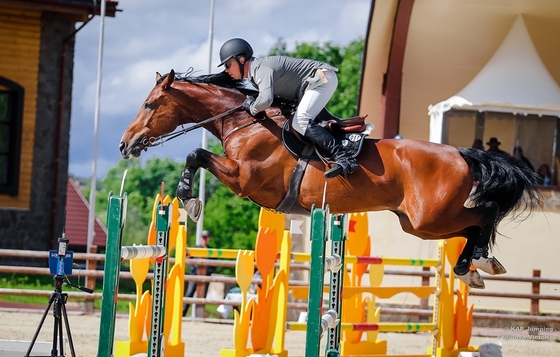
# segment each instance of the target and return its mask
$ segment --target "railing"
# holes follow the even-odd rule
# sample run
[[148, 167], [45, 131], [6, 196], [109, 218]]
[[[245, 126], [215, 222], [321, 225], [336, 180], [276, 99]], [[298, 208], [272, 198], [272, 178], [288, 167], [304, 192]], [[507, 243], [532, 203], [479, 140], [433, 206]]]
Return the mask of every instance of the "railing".
[[[540, 284], [557, 284], [560, 291], [560, 279], [541, 278], [541, 270], [533, 270], [533, 277], [489, 276], [485, 276], [485, 280], [503, 281], [519, 284], [531, 283], [530, 293], [487, 292], [473, 289], [469, 291], [469, 296], [492, 297], [507, 299], [528, 299], [530, 303], [527, 315], [490, 313], [477, 311], [475, 306], [474, 319], [494, 319], [525, 322], [552, 323], [560, 323], [560, 315], [541, 316], [539, 305], [541, 300], [547, 300], [560, 301], [560, 295], [540, 294]], [[103, 277], [103, 271], [90, 269], [96, 266], [97, 262], [105, 260], [105, 255], [90, 253], [74, 253], [73, 260], [78, 261], [86, 261], [89, 269], [75, 270], [72, 277], [91, 277], [96, 278]], [[427, 299], [422, 299], [418, 308], [405, 308], [385, 307], [381, 308], [382, 313], [389, 314], [395, 313], [413, 316], [431, 316], [433, 312], [429, 309]], [[51, 275], [50, 268], [0, 265], [0, 273], [7, 273], [35, 275]], [[233, 285], [237, 283], [236, 278], [224, 276], [185, 275], [183, 280], [196, 282], [203, 287], [209, 282], [215, 282]], [[41, 258], [48, 259], [48, 252], [27, 250], [16, 250], [0, 249], [0, 256], [30, 258]], [[235, 261], [231, 260], [205, 259], [200, 258], [192, 259], [187, 257], [186, 262], [190, 265], [225, 267], [235, 268]], [[433, 274], [427, 267], [422, 271], [408, 271], [386, 270], [385, 275], [421, 277], [422, 285], [427, 286]], [[0, 288], [0, 295], [42, 296], [49, 297], [52, 292], [47, 290], [13, 289]], [[241, 302], [222, 299], [190, 298], [183, 298], [184, 303], [202, 305], [206, 304], [239, 306]], [[102, 298], [102, 293], [87, 293], [69, 291], [68, 296], [73, 299], [97, 300]], [[288, 308], [302, 310], [307, 309], [307, 302], [288, 302]], [[305, 263], [291, 263], [290, 270], [309, 270], [309, 265]], [[117, 299], [125, 301], [133, 301], [137, 298], [135, 294], [119, 294]], [[289, 280], [289, 286], [308, 286], [308, 282], [299, 280]], [[132, 279], [131, 273], [121, 270], [120, 277], [124, 279]], [[94, 289], [96, 279], [88, 279], [88, 287]], [[262, 281], [258, 279], [254, 279], [253, 283], [258, 284]], [[148, 279], [153, 278], [150, 272]]]

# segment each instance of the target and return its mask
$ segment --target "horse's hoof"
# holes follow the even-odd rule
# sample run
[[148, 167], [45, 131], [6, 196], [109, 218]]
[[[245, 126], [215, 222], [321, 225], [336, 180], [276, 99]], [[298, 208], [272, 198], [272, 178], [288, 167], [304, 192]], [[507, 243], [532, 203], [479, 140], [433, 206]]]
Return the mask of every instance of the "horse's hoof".
[[468, 270], [470, 271], [463, 275], [456, 275], [461, 281], [467, 285], [472, 288], [484, 289], [485, 288], [485, 284], [482, 278], [478, 272], [479, 271], [473, 270]]
[[191, 219], [192, 221], [197, 222], [199, 219], [202, 212], [202, 202], [197, 198], [191, 198], [184, 204], [184, 208], [187, 214]]
[[472, 258], [472, 264], [477, 268], [489, 274], [494, 275], [501, 274], [505, 274], [507, 271], [503, 265], [494, 257], [488, 258], [481, 257], [477, 259]]

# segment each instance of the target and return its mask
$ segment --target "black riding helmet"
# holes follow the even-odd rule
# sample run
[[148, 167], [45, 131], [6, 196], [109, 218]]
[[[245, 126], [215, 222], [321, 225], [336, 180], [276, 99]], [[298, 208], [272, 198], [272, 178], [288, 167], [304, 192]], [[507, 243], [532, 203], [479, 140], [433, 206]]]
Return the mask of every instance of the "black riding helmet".
[[247, 60], [253, 56], [253, 50], [248, 42], [240, 38], [234, 38], [225, 42], [222, 46], [220, 50], [220, 58], [221, 62], [218, 67], [223, 66], [225, 62], [231, 58], [236, 58], [242, 55]]

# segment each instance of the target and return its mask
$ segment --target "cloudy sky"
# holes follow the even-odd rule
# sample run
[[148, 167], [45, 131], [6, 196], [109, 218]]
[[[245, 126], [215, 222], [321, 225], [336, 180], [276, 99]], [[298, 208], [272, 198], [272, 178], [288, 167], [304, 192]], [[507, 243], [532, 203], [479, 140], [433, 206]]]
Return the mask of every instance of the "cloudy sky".
[[[201, 74], [208, 73], [209, 59], [210, 0], [119, 0], [118, 8], [122, 10], [114, 18], [105, 18], [101, 95], [98, 136], [97, 177], [103, 178], [108, 168], [115, 166], [120, 158], [118, 146], [122, 134], [155, 84], [155, 72], [168, 73], [172, 68], [177, 72], [184, 72], [191, 66]], [[365, 35], [372, 0], [278, 0], [274, 1], [224, 0], [215, 0], [212, 61], [211, 66], [212, 73], [218, 72], [218, 52], [222, 43], [233, 37], [242, 37], [251, 43], [256, 55], [266, 55], [280, 37], [287, 42], [289, 51], [293, 49], [296, 43], [317, 41], [323, 43], [327, 41], [343, 46]], [[76, 41], [70, 146], [70, 159], [69, 174], [80, 177], [91, 177], [94, 139], [94, 122], [96, 103], [98, 57], [100, 29], [100, 20], [98, 16], [78, 32]], [[188, 153], [201, 145], [202, 133], [200, 129], [141, 154], [141, 159], [157, 156], [183, 161]]]

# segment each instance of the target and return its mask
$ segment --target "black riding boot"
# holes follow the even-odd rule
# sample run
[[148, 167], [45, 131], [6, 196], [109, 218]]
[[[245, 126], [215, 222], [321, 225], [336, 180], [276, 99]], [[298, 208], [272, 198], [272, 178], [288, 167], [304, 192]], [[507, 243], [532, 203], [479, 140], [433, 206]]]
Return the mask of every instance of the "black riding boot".
[[344, 178], [348, 178], [350, 174], [354, 173], [359, 167], [355, 159], [347, 157], [346, 151], [338, 144], [336, 142], [335, 138], [323, 127], [310, 120], [304, 136], [310, 139], [322, 153], [331, 157], [335, 162], [334, 166], [325, 172], [324, 177], [327, 178], [332, 178], [340, 174], [342, 174]]

